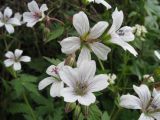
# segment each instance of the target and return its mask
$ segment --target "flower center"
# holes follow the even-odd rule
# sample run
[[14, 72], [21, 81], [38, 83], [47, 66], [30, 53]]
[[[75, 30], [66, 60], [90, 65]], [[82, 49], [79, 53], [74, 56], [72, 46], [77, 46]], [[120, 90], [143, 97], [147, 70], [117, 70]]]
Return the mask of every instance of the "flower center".
[[76, 82], [78, 83], [76, 83], [75, 92], [76, 94], [82, 96], [86, 94], [87, 92], [87, 88], [88, 88], [87, 84], [83, 83]]
[[54, 67], [56, 68], [53, 68], [51, 72], [53, 72], [58, 75], [59, 71], [58, 67]]
[[10, 19], [9, 18], [8, 16], [4, 16], [2, 20], [3, 22], [4, 23], [8, 23], [6, 22]]
[[42, 17], [42, 14], [39, 12], [35, 12], [33, 15], [36, 20], [37, 18], [37, 20]]
[[118, 30], [117, 33], [119, 36], [124, 36], [125, 34], [126, 33], [122, 30]]
[[85, 33], [84, 35], [80, 37], [81, 41], [86, 41], [84, 42], [88, 41], [87, 36], [88, 38], [88, 33]]

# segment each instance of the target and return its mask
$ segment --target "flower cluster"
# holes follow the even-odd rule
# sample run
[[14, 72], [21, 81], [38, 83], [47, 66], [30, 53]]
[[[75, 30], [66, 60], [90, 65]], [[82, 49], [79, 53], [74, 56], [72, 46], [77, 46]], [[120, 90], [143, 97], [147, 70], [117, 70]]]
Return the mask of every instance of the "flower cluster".
[[[65, 38], [59, 42], [60, 44], [62, 53], [66, 54], [68, 57], [73, 55], [76, 58], [71, 60], [65, 59], [57, 65], [52, 65], [47, 68], [46, 73], [50, 76], [45, 78], [39, 82], [38, 89], [41, 90], [51, 85], [50, 90], [50, 96], [55, 97], [63, 97], [65, 102], [71, 103], [75, 103], [77, 102], [82, 105], [88, 106], [96, 102], [96, 97], [94, 93], [106, 89], [110, 85], [115, 84], [115, 79], [118, 79], [115, 74], [102, 74], [96, 75], [96, 60], [93, 60], [92, 53], [98, 58], [98, 61], [106, 61], [111, 50], [112, 50], [110, 44], [117, 45], [121, 47], [126, 51], [128, 51], [136, 57], [138, 54], [136, 50], [131, 45], [129, 42], [132, 42], [135, 38], [133, 31], [139, 36], [140, 34], [144, 34], [148, 31], [142, 26], [136, 25], [134, 28], [129, 26], [122, 26], [124, 18], [123, 11], [119, 10], [116, 8], [112, 14], [112, 23], [110, 26], [109, 22], [103, 20], [98, 22], [93, 26], [90, 26], [89, 18], [85, 12], [81, 11], [73, 15], [73, 25], [78, 34], [74, 36], [72, 36]], [[160, 119], [160, 94], [155, 88], [152, 93], [152, 96], [147, 85], [142, 84], [140, 87], [133, 85], [133, 89], [138, 95], [138, 97], [130, 94], [122, 95], [120, 99], [120, 106], [130, 109], [140, 109], [142, 113], [139, 120], [149, 120]], [[43, 4], [39, 7], [35, 0], [29, 2], [28, 5], [29, 12], [24, 12], [23, 15], [17, 13], [12, 17], [13, 14], [11, 9], [8, 7], [4, 10], [3, 15], [0, 11], [0, 27], [5, 26], [8, 33], [14, 33], [14, 26], [19, 26], [25, 23], [27, 27], [33, 27], [37, 23], [41, 21], [51, 19], [44, 14], [48, 9], [47, 5]], [[6, 59], [4, 62], [5, 66], [9, 67], [13, 66], [13, 70], [17, 71], [21, 69], [21, 62], [30, 62], [31, 58], [28, 56], [22, 56], [23, 51], [18, 49], [13, 52], [9, 51], [5, 54]], [[88, 2], [93, 2], [99, 4], [103, 4], [108, 10], [112, 7], [104, 0], [88, 0]], [[142, 79], [146, 79], [150, 82], [154, 82], [154, 78], [149, 75], [144, 75]], [[154, 52], [158, 59], [160, 59], [160, 55], [158, 51]], [[69, 63], [75, 63], [73, 64], [67, 64]]]
[[21, 22], [22, 15], [19, 13], [17, 13], [13, 16], [15, 17], [12, 17], [13, 13], [12, 9], [8, 7], [6, 7], [5, 11], [4, 9], [4, 13], [3, 15], [1, 11], [0, 14], [0, 27], [6, 26], [5, 27], [8, 33], [14, 33], [14, 27], [12, 26], [19, 26], [24, 23], [27, 23], [27, 27], [33, 27], [37, 22], [42, 21], [45, 17], [45, 16], [44, 12], [48, 9], [46, 5], [47, 4], [44, 4], [39, 8], [38, 4], [34, 0], [29, 3], [28, 4], [28, 10], [29, 8], [30, 12], [24, 12], [23, 15], [23, 19]]
[[78, 33], [80, 37], [76, 37], [74, 36], [63, 39], [60, 43], [62, 52], [66, 54], [72, 54], [76, 52], [77, 50], [81, 49], [80, 55], [81, 57], [82, 52], [85, 52], [89, 57], [91, 50], [99, 59], [103, 60], [107, 60], [108, 53], [112, 50], [108, 47], [109, 46], [104, 45], [102, 38], [101, 39], [102, 34], [106, 34], [106, 36], [110, 36], [110, 38], [108, 41], [108, 42], [119, 45], [120, 46], [125, 50], [127, 50], [135, 56], [138, 54], [132, 46], [127, 43], [134, 40], [134, 35], [132, 32], [132, 28], [128, 26], [123, 26], [125, 27], [120, 28], [122, 24], [123, 20], [123, 12], [116, 9], [115, 10], [112, 15], [113, 23], [111, 27], [108, 32], [105, 32], [108, 26], [108, 22], [104, 21], [101, 21], [96, 24], [93, 28], [90, 28], [89, 21], [87, 15], [83, 12], [82, 11], [78, 13], [73, 16], [73, 25]]

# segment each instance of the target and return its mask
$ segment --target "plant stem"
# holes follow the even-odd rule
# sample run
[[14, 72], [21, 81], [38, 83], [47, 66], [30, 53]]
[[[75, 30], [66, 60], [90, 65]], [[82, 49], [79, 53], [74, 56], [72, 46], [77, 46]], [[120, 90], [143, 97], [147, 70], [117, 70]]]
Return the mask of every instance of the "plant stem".
[[37, 49], [39, 56], [41, 56], [41, 54], [38, 43], [38, 39], [34, 28], [33, 31], [35, 39], [35, 45]]
[[98, 60], [102, 70], [104, 71], [105, 69], [101, 60], [98, 58]]
[[29, 102], [25, 93], [23, 93], [23, 97], [25, 101], [25, 102], [28, 106], [30, 110], [31, 114], [33, 118], [33, 120], [36, 120], [36, 118], [34, 114], [33, 110], [29, 103]]

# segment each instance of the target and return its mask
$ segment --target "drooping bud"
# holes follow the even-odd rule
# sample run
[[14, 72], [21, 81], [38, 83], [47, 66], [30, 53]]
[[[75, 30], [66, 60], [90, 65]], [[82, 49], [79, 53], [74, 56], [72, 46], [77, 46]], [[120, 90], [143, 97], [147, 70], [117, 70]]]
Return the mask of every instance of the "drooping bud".
[[65, 112], [68, 113], [72, 111], [74, 108], [75, 110], [76, 104], [77, 103], [67, 103], [65, 108]]
[[85, 118], [87, 118], [89, 114], [89, 107], [87, 106], [83, 106], [82, 108], [82, 112]]
[[81, 108], [80, 105], [77, 105], [74, 112], [74, 116], [73, 116], [75, 120], [77, 120], [81, 112]]
[[74, 52], [74, 54], [70, 54], [66, 59], [65, 61], [65, 65], [73, 66], [73, 65], [75, 61], [75, 56], [76, 58], [75, 54]]

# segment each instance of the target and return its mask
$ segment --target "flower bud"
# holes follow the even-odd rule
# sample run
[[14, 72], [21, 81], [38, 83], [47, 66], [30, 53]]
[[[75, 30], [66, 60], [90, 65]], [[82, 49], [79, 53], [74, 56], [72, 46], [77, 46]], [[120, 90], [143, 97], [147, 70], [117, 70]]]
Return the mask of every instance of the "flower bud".
[[88, 5], [90, 2], [87, 0], [81, 0], [84, 5]]
[[73, 65], [75, 61], [75, 56], [76, 58], [75, 54], [71, 54], [66, 58], [65, 63], [65, 65], [73, 66]]
[[87, 118], [87, 117], [89, 114], [89, 107], [87, 106], [83, 106], [82, 108], [82, 112], [85, 118]]
[[68, 113], [72, 111], [74, 108], [75, 110], [76, 104], [77, 103], [67, 103], [65, 108], [65, 112]]
[[77, 105], [74, 112], [74, 119], [78, 119], [79, 116], [81, 112], [81, 107], [78, 105]]

